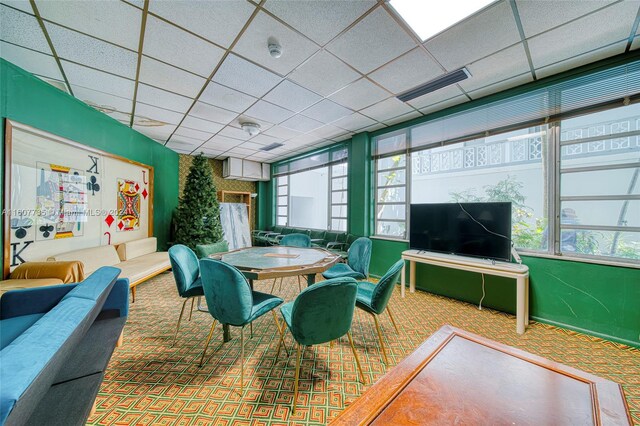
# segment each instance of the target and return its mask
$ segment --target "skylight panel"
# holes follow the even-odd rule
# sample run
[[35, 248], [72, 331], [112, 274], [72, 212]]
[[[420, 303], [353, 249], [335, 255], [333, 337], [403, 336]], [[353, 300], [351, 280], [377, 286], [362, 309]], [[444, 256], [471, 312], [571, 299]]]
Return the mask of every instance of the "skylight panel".
[[422, 41], [424, 41], [459, 22], [465, 18], [480, 10], [494, 1], [492, 0], [431, 0], [427, 1], [423, 0], [391, 0], [388, 2], [416, 33]]

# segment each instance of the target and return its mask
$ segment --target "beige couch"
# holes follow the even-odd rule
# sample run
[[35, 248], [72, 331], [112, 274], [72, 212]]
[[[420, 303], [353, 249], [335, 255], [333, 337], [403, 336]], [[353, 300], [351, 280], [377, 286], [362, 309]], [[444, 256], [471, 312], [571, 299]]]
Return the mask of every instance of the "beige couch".
[[88, 276], [102, 266], [113, 266], [122, 270], [120, 277], [129, 279], [132, 292], [132, 301], [135, 301], [135, 286], [171, 268], [168, 252], [157, 252], [157, 241], [156, 237], [151, 237], [119, 244], [117, 247], [112, 245], [96, 247], [68, 252], [49, 257], [48, 261], [80, 260], [84, 265], [84, 275]]

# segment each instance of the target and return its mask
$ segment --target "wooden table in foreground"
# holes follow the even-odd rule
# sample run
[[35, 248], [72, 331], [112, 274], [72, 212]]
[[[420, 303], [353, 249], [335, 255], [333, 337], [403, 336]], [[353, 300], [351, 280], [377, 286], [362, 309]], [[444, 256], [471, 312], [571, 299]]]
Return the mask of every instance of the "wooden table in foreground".
[[330, 424], [337, 425], [450, 425], [456, 424], [519, 425], [630, 425], [631, 421], [622, 390], [618, 384], [456, 328], [445, 325], [424, 342], [419, 348], [386, 374]]

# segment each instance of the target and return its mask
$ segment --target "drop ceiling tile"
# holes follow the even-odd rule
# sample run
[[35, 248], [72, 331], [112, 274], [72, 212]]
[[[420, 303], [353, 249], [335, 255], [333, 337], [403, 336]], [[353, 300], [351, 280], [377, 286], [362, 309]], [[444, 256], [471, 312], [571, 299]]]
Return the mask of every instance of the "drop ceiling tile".
[[[383, 122], [385, 125], [389, 126], [407, 121], [412, 119], [417, 118], [422, 116], [422, 114], [417, 111], [413, 111], [406, 114], [401, 115]], [[370, 131], [372, 130], [367, 130]]]
[[154, 126], [150, 127], [142, 126], [134, 124], [133, 129], [152, 139], [154, 139], [157, 141], [166, 141], [176, 128], [176, 125]]
[[213, 133], [196, 130], [185, 127], [184, 123], [176, 130], [175, 135], [186, 137], [203, 142], [209, 140], [213, 135]]
[[241, 144], [243, 142], [236, 139], [228, 138], [222, 136], [216, 135], [205, 143], [202, 148], [204, 149], [211, 150], [225, 151]]
[[[234, 47], [233, 51], [281, 75], [286, 75], [317, 51], [319, 47], [313, 42], [287, 27], [265, 13], [261, 11], [256, 16]], [[269, 40], [274, 40], [282, 46], [282, 55], [278, 59], [271, 56], [267, 46]]]
[[141, 83], [138, 86], [137, 97], [137, 101], [147, 104], [178, 112], [185, 113], [189, 108], [193, 102], [193, 99], [184, 96], [169, 92]]
[[70, 84], [77, 85], [92, 89], [101, 91], [106, 89], [113, 95], [129, 99], [133, 99], [134, 85], [134, 81], [119, 77], [79, 65], [62, 60], [61, 63]]
[[214, 76], [213, 81], [256, 97], [261, 97], [278, 84], [282, 80], [279, 76], [265, 69], [243, 59], [230, 53], [225, 60]]
[[468, 65], [467, 68], [471, 75], [471, 77], [458, 83], [465, 91], [470, 91], [521, 75], [530, 72], [530, 66], [522, 43], [520, 43]]
[[52, 53], [36, 18], [35, 17], [0, 4], [0, 21], [2, 24], [0, 27], [0, 38], [4, 41], [51, 55]]
[[281, 139], [263, 134], [262, 132], [251, 139], [251, 143], [252, 142], [256, 143], [262, 146], [281, 142]]
[[203, 77], [208, 78], [224, 54], [224, 50], [204, 40], [152, 16], [148, 16], [146, 26], [143, 50], [144, 54], [186, 70], [190, 71]]
[[338, 138], [348, 133], [348, 132], [341, 128], [335, 126], [328, 124], [315, 130], [309, 133], [319, 138], [328, 139], [333, 139]]
[[428, 106], [419, 110], [425, 115], [440, 111], [453, 106], [468, 102], [468, 98], [464, 95], [460, 95], [453, 98]]
[[389, 97], [389, 93], [366, 79], [362, 78], [331, 95], [330, 99], [339, 104], [354, 110], [360, 110]]
[[117, 111], [129, 114], [131, 113], [133, 106], [132, 100], [90, 89], [79, 86], [72, 85], [72, 89], [75, 97], [88, 105], [104, 112], [111, 111]]
[[363, 114], [355, 113], [350, 116], [338, 120], [331, 124], [339, 127], [349, 131], [356, 131], [365, 127], [372, 125], [376, 123], [376, 121], [362, 115]]
[[174, 136], [166, 143], [168, 144], [164, 145], [168, 148], [173, 150], [177, 152], [185, 153], [189, 153], [196, 149], [200, 146], [200, 143], [190, 143], [179, 139]]
[[[115, 1], [101, 1], [67, 0], [63, 1], [37, 0], [36, 4], [42, 18], [70, 28], [75, 30], [129, 49], [137, 51], [139, 42], [142, 14], [140, 10], [123, 2]], [[54, 48], [58, 49], [54, 42]]]
[[243, 146], [239, 146], [233, 148], [226, 152], [227, 155], [234, 157], [244, 158], [246, 156], [257, 153], [256, 152], [256, 150], [248, 149]]
[[529, 1], [531, 0], [516, 0], [518, 11], [524, 32], [527, 39], [531, 37], [563, 24], [608, 5], [616, 0], [591, 0], [569, 1], [545, 0]]
[[59, 67], [53, 57], [45, 54], [4, 42], [0, 42], [0, 51], [2, 58], [32, 73], [49, 78], [59, 80], [63, 80]]
[[426, 107], [463, 94], [463, 92], [455, 85], [452, 85], [439, 89], [435, 91], [421, 96], [412, 100], [407, 103], [417, 109], [425, 108]]
[[249, 135], [241, 129], [233, 126], [227, 125], [218, 133], [219, 135], [231, 138], [233, 138], [241, 140], [245, 140], [249, 139]]
[[154, 86], [158, 88], [176, 93], [192, 98], [196, 96], [206, 81], [205, 79], [148, 57], [144, 56], [142, 58], [140, 72], [140, 81]]
[[280, 123], [295, 114], [288, 110], [268, 102], [260, 100], [248, 109], [245, 114], [252, 117], [272, 123]]
[[381, 123], [378, 123], [371, 126], [369, 126], [361, 130], [361, 131], [366, 132], [373, 132], [381, 129], [387, 126]]
[[320, 51], [309, 60], [293, 72], [289, 77], [291, 79], [304, 87], [324, 96], [328, 96], [334, 92], [360, 77], [358, 73], [354, 71], [334, 56], [324, 51]]
[[305, 133], [315, 129], [322, 126], [323, 123], [312, 119], [302, 115], [295, 115], [286, 121], [282, 123], [281, 122], [281, 126], [289, 129], [294, 130]]
[[482, 87], [472, 91], [467, 92], [472, 99], [476, 99], [495, 93], [514, 87], [522, 85], [534, 80], [530, 72], [526, 72], [526, 73], [510, 78], [503, 80], [499, 82]]
[[224, 47], [228, 47], [237, 36], [251, 15], [255, 8], [250, 2], [239, 0], [229, 1], [184, 1], [177, 5], [172, 1], [150, 1], [149, 11], [158, 15], [180, 26]]
[[327, 99], [325, 99], [320, 102], [303, 111], [302, 114], [306, 116], [325, 123], [328, 123], [350, 115], [353, 111]]
[[180, 144], [192, 146], [192, 150], [198, 147], [204, 143], [201, 140], [181, 135], [176, 132], [171, 137], [168, 143], [180, 143]]
[[427, 82], [444, 73], [440, 66], [421, 48], [416, 48], [379, 69], [368, 76], [394, 94], [398, 94], [419, 85]]
[[237, 117], [236, 113], [211, 105], [198, 101], [190, 112], [190, 114], [198, 118], [199, 118], [223, 124], [227, 124], [232, 121]]
[[45, 25], [54, 47], [59, 57], [65, 59], [124, 77], [134, 79], [136, 74], [137, 60], [137, 54], [133, 52], [79, 33], [72, 31], [51, 23], [46, 23]]
[[264, 144], [260, 144], [250, 141], [248, 142], [243, 142], [241, 146], [239, 147], [249, 149], [255, 151], [257, 151], [256, 152], [261, 150], [265, 145]]
[[411, 107], [395, 98], [390, 98], [386, 100], [359, 111], [363, 114], [378, 121], [383, 121], [413, 111]]
[[[312, 144], [324, 139], [312, 134], [304, 134], [295, 137], [288, 141], [286, 147], [283, 147], [280, 149], [285, 150], [285, 149], [289, 150]], [[276, 150], [272, 151], [275, 153]]]
[[293, 130], [280, 126], [273, 126], [273, 127], [265, 131], [264, 134], [270, 136], [281, 139], [282, 140], [286, 140], [296, 136], [300, 134], [300, 132]]
[[552, 64], [548, 66], [536, 69], [536, 74], [538, 78], [543, 78], [552, 75], [590, 63], [623, 53], [626, 47], [627, 39], [619, 42], [575, 56], [569, 59]]
[[263, 99], [292, 111], [298, 112], [321, 100], [322, 97], [290, 81], [285, 79], [268, 93], [264, 97]]
[[265, 8], [320, 45], [324, 45], [345, 29], [359, 17], [376, 4], [374, 0], [363, 0], [335, 1], [327, 0], [319, 2], [309, 1], [281, 0], [267, 0]]
[[0, 3], [3, 4], [7, 5], [11, 7], [27, 13], [32, 15], [34, 14], [33, 9], [31, 5], [29, 0], [2, 0]]
[[232, 111], [237, 112], [242, 112], [258, 100], [256, 98], [214, 82], [209, 82], [209, 83], [199, 98], [200, 101]]
[[501, 0], [480, 12], [453, 26], [425, 42], [425, 46], [446, 69], [450, 71], [475, 61], [483, 57], [494, 53], [504, 48], [521, 41], [510, 4], [505, 0]]
[[198, 153], [202, 153], [203, 155], [204, 156], [208, 158], [215, 158], [217, 157], [225, 151], [212, 150], [198, 149], [197, 151]]
[[414, 41], [386, 11], [383, 7], [379, 7], [353, 27], [327, 45], [328, 50], [361, 72], [366, 74], [381, 66], [416, 46]]
[[223, 129], [224, 125], [214, 122], [202, 119], [189, 115], [182, 121], [181, 127], [184, 127], [205, 132], [212, 134], [216, 133]]
[[[638, 10], [638, 3], [634, 1], [617, 3], [598, 12], [577, 20], [545, 33], [539, 35], [528, 40], [528, 44], [534, 67], [540, 68], [624, 40], [626, 41]], [[604, 22], [617, 23], [614, 25], [603, 25]], [[618, 52], [624, 53], [624, 49]]]
[[170, 124], [179, 124], [184, 114], [177, 113], [173, 111], [168, 110], [137, 102], [135, 112], [136, 120], [142, 118], [150, 119], [159, 121]]

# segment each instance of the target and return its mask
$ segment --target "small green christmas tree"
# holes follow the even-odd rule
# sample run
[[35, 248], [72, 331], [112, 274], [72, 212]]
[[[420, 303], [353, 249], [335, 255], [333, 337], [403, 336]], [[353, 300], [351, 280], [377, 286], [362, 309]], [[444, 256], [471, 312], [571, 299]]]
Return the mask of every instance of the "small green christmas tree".
[[217, 191], [207, 159], [201, 154], [194, 158], [186, 182], [176, 215], [176, 233], [175, 238], [177, 243], [186, 245], [192, 249], [198, 244], [209, 244], [218, 242], [223, 239], [223, 234], [220, 219], [219, 203], [217, 199]]

